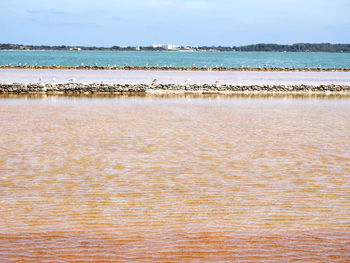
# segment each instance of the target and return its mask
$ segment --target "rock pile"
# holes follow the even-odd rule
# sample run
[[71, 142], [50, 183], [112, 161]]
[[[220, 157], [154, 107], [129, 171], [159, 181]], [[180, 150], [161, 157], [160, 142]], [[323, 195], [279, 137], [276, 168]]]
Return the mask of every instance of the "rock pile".
[[82, 94], [105, 93], [172, 93], [240, 93], [244, 92], [259, 93], [327, 93], [350, 93], [350, 85], [290, 85], [232, 85], [202, 84], [203, 85], [191, 84], [182, 85], [174, 84], [115, 84], [81, 84], [77, 83], [55, 84], [34, 84], [14, 83], [12, 84], [0, 84], [0, 93], [46, 93], [53, 94], [57, 93], [66, 94]]

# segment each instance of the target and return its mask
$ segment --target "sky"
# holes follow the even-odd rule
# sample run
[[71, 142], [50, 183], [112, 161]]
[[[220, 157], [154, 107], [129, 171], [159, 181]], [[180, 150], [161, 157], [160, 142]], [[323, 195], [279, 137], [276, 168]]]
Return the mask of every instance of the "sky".
[[173, 44], [199, 46], [234, 46], [261, 43], [269, 43], [290, 44], [303, 42], [314, 43], [350, 43], [350, 0], [0, 0], [0, 43], [8, 43], [42, 45], [60, 45], [109, 46], [118, 45], [122, 46], [131, 45]]

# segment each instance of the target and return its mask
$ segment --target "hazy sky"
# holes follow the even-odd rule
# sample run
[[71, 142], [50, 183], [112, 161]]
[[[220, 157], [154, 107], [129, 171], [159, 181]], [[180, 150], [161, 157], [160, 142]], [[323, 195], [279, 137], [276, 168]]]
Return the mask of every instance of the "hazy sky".
[[350, 0], [0, 0], [0, 43], [40, 44], [57, 45], [94, 45], [101, 46], [124, 45], [173, 44], [190, 45], [224, 45], [228, 46], [255, 43], [278, 43], [315, 42], [350, 43]]

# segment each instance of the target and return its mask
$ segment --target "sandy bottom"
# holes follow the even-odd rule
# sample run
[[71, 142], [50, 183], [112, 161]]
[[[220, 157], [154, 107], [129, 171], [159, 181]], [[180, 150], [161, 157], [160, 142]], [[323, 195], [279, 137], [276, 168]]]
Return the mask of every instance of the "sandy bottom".
[[127, 70], [76, 70], [54, 69], [0, 69], [0, 83], [60, 83], [75, 82], [88, 84], [89, 83], [108, 83], [133, 84], [150, 83], [157, 78], [157, 83], [192, 84], [212, 84], [218, 82], [222, 84], [250, 85], [273, 84], [311, 84], [315, 85], [326, 84], [335, 84], [350, 85], [350, 72], [257, 72], [249, 71], [245, 72], [233, 71], [226, 71], [222, 72], [214, 71], [209, 72], [201, 71], [159, 71]]

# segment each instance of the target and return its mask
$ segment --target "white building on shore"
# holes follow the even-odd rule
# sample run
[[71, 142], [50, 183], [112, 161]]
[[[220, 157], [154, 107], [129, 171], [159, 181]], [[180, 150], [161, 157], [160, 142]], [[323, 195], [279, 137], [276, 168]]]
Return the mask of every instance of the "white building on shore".
[[162, 48], [163, 45], [159, 44], [155, 45], [151, 45], [152, 48]]
[[167, 50], [177, 50], [181, 47], [177, 45], [168, 44], [166, 45], [162, 45], [162, 49], [163, 48]]

